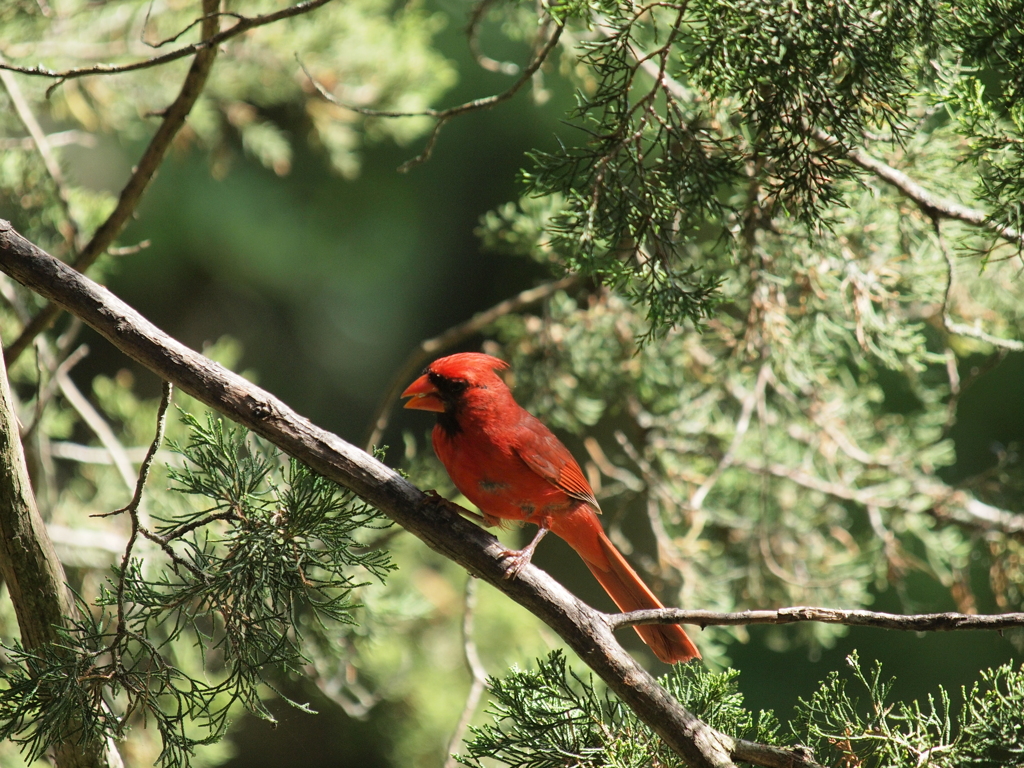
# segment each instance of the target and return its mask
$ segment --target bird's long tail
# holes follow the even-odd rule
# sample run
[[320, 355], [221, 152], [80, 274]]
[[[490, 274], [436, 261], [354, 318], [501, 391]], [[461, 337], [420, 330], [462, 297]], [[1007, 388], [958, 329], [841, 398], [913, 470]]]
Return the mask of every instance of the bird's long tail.
[[[569, 543], [582, 558], [595, 577], [622, 612], [635, 610], [658, 609], [665, 607], [651, 591], [607, 537], [597, 517], [588, 507], [577, 511], [563, 519], [551, 521], [551, 530]], [[670, 664], [701, 658], [701, 654], [680, 625], [643, 625], [633, 627], [641, 638], [662, 662]]]

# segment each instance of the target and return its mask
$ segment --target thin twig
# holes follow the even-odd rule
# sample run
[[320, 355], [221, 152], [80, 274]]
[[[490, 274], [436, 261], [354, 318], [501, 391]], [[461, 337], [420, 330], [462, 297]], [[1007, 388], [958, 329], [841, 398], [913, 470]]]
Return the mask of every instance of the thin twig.
[[[94, 550], [111, 555], [122, 555], [125, 549], [126, 541], [123, 535], [114, 532], [83, 528], [73, 528], [50, 522], [46, 526], [48, 534], [55, 545], [68, 549]], [[110, 558], [104, 558], [103, 568], [109, 563]]]
[[775, 625], [802, 622], [815, 622], [908, 631], [1001, 630], [1024, 626], [1024, 612], [984, 615], [949, 612], [943, 613], [905, 615], [858, 610], [848, 610], [819, 607], [797, 606], [771, 610], [751, 610], [731, 613], [669, 608], [608, 615], [607, 620], [613, 629], [649, 624], [688, 624], [702, 627], [771, 624]]
[[156, 536], [146, 528], [142, 527], [139, 532], [148, 539], [158, 544], [171, 561], [176, 573], [179, 567], [183, 568], [188, 571], [199, 581], [204, 583], [208, 582], [209, 578], [205, 573], [193, 564], [183, 558], [166, 542], [160, 542]]
[[147, 538], [163, 546], [167, 545], [189, 533], [216, 521], [236, 519], [238, 515], [232, 510], [226, 510], [204, 516], [177, 527], [165, 534], [158, 534], [150, 532], [146, 533]]
[[[37, 393], [35, 411], [32, 422], [24, 430], [22, 436], [23, 440], [29, 439], [41, 421], [44, 409], [58, 388], [62, 376], [66, 376], [74, 366], [89, 354], [89, 347], [85, 344], [81, 344], [64, 360], [60, 363], [45, 386], [41, 387]], [[40, 355], [37, 360], [41, 359]]]
[[[1024, 515], [996, 508], [975, 498], [966, 491], [950, 487], [938, 481], [918, 475], [907, 478], [911, 481], [913, 494], [919, 494], [933, 499], [933, 506], [926, 511], [939, 519], [949, 520], [963, 526], [983, 531], [994, 530], [1009, 536], [1024, 536]], [[841, 499], [863, 505], [889, 509], [901, 506], [906, 498], [913, 498], [904, 491], [899, 499], [892, 498], [893, 481], [863, 488], [857, 488], [823, 479], [803, 470], [775, 463], [760, 464], [752, 461], [746, 461], [738, 464], [751, 472], [759, 474], [765, 473], [790, 480], [798, 485]]]
[[876, 505], [867, 505], [868, 519], [874, 533], [883, 542], [883, 549], [888, 567], [890, 583], [901, 583], [904, 575], [911, 564], [918, 565], [915, 557], [906, 555], [900, 541], [895, 535], [885, 524], [882, 518], [881, 511]]
[[933, 216], [933, 224], [938, 244], [945, 260], [947, 267], [947, 280], [943, 298], [941, 319], [943, 326], [947, 332], [953, 335], [965, 336], [983, 341], [999, 348], [1017, 352], [1024, 351], [1024, 342], [1017, 340], [1000, 338], [992, 335], [978, 328], [962, 323], [953, 322], [949, 313], [950, 297], [954, 280], [954, 262], [949, 248], [942, 234], [940, 216]]
[[[35, 430], [42, 419], [45, 407], [55, 388], [67, 375], [76, 362], [86, 355], [89, 347], [82, 345], [72, 353], [72, 346], [82, 327], [81, 321], [75, 317], [65, 331], [56, 341], [56, 350], [52, 350], [49, 339], [39, 337], [35, 341], [35, 353], [37, 392], [32, 423], [24, 430], [23, 440], [27, 450], [30, 445], [39, 467], [37, 493], [51, 505], [57, 494], [54, 465], [50, 451], [50, 440], [44, 435], [39, 435]], [[27, 316], [27, 312], [18, 309], [21, 303], [15, 294], [13, 304], [19, 317]], [[42, 386], [44, 369], [50, 377], [46, 387]], [[34, 433], [37, 439], [30, 439]]]
[[[97, 143], [96, 137], [92, 134], [77, 130], [68, 130], [45, 135], [46, 141], [51, 148], [72, 145], [77, 145], [89, 148], [95, 147]], [[30, 151], [38, 147], [32, 136], [22, 137], [6, 137], [0, 138], [0, 150], [6, 151], [11, 150], [21, 150]]]
[[466, 31], [467, 39], [470, 51], [479, 66], [488, 71], [513, 76], [519, 73], [520, 68], [515, 62], [504, 62], [498, 61], [484, 54], [480, 49], [478, 35], [480, 26], [487, 13], [496, 0], [478, 0], [470, 14], [470, 18]]
[[153, 462], [162, 443], [166, 428], [166, 417], [173, 393], [173, 384], [165, 381], [162, 387], [162, 397], [157, 414], [157, 429], [153, 440], [141, 464], [138, 478], [133, 496], [128, 505], [105, 515], [96, 515], [101, 517], [127, 512], [132, 515], [137, 515], [141, 500], [144, 487], [150, 473]]
[[128, 513], [131, 521], [131, 530], [121, 563], [116, 593], [117, 617], [117, 630], [110, 646], [115, 663], [119, 663], [120, 645], [127, 633], [127, 621], [124, 600], [127, 575], [129, 570], [133, 548], [140, 532], [144, 529], [140, 522], [139, 512], [144, 488], [157, 452], [163, 440], [166, 428], [166, 419], [173, 393], [173, 384], [164, 381], [162, 391], [162, 397], [157, 415], [157, 424], [154, 439], [140, 468], [132, 499], [125, 507], [102, 515], [94, 515], [100, 517]]
[[[114, 241], [133, 214], [145, 190], [163, 161], [170, 146], [204, 87], [218, 50], [215, 44], [200, 50], [194, 59], [177, 97], [164, 113], [164, 118], [137, 164], [128, 182], [122, 190], [115, 208], [79, 253], [73, 264], [76, 270], [84, 273]], [[6, 349], [5, 359], [8, 365], [12, 365], [38, 334], [46, 330], [61, 312], [52, 302], [37, 314], [22, 331], [18, 338]], [[219, 0], [203, 0], [203, 11], [209, 18], [203, 19], [203, 40], [213, 40], [217, 31], [217, 19], [212, 15], [217, 9]]]
[[[616, 481], [630, 491], [639, 492], [644, 489], [645, 483], [633, 473], [626, 469], [615, 464], [608, 458], [600, 444], [594, 437], [588, 436], [583, 440], [584, 446], [592, 460], [602, 474]], [[618, 431], [615, 435], [618, 439]]]
[[[688, 564], [666, 529], [659, 505], [659, 498], [669, 506], [677, 509], [686, 505], [677, 503], [664, 488], [652, 466], [634, 445], [622, 430], [616, 430], [613, 435], [626, 455], [640, 470], [644, 488], [636, 490], [646, 490], [646, 514], [656, 541], [657, 558], [659, 563], [667, 563], [673, 568], [684, 574], [688, 571]], [[700, 519], [696, 522], [691, 521], [691, 531], [704, 526]], [[632, 408], [635, 422], [636, 413]]]
[[215, 27], [221, 15], [216, 12], [216, 4], [211, 12], [204, 4], [202, 21], [204, 26], [203, 39], [196, 43], [181, 47], [162, 55], [124, 65], [110, 65], [102, 64], [59, 71], [40, 66], [24, 67], [0, 62], [0, 69], [22, 74], [57, 79], [56, 83], [48, 88], [47, 95], [64, 81], [94, 75], [108, 75], [125, 73], [159, 66], [192, 55], [216, 49], [220, 43], [256, 28], [284, 19], [307, 13], [324, 5], [332, 0], [308, 0], [273, 13], [254, 17], [238, 17], [238, 23], [228, 29], [209, 36], [204, 31], [208, 24]]
[[946, 495], [940, 497], [940, 502], [927, 511], [938, 519], [951, 521], [968, 528], [983, 531], [997, 531], [1009, 536], [1024, 537], [1024, 514], [1010, 512], [985, 503], [962, 490], [946, 489]]
[[394, 118], [411, 117], [430, 117], [435, 120], [435, 124], [421, 153], [398, 167], [399, 172], [405, 172], [430, 159], [438, 136], [444, 125], [451, 119], [466, 113], [491, 108], [512, 98], [528, 82], [544, 62], [559, 40], [564, 26], [557, 23], [554, 31], [516, 82], [505, 91], [491, 96], [478, 98], [443, 110], [428, 109], [414, 112], [381, 111], [349, 104], [340, 101], [317, 81], [300, 61], [300, 65], [314, 87], [324, 99], [337, 106], [370, 117]]
[[[108, 450], [103, 447], [85, 445], [63, 441], [55, 441], [50, 444], [51, 455], [55, 458], [80, 463], [100, 465], [110, 465], [114, 462]], [[148, 450], [147, 446], [125, 448], [125, 454], [132, 463], [138, 463], [143, 460]], [[165, 451], [160, 457], [162, 461], [173, 461], [176, 455]]]
[[702, 485], [694, 492], [689, 501], [689, 506], [695, 510], [701, 508], [706, 497], [725, 471], [732, 466], [739, 448], [749, 428], [755, 405], [763, 398], [767, 382], [771, 375], [771, 367], [766, 363], [761, 366], [754, 388], [744, 400], [732, 442], [716, 468]]
[[145, 239], [131, 246], [110, 247], [107, 248], [108, 255], [115, 257], [127, 256], [137, 254], [151, 245], [151, 239]]
[[120, 476], [129, 490], [134, 490], [136, 483], [136, 475], [131, 463], [128, 459], [124, 449], [111, 428], [103, 417], [82, 393], [67, 374], [57, 371], [54, 377], [65, 399], [73, 407], [111, 455]]
[[472, 718], [476, 711], [487, 683], [487, 674], [479, 657], [473, 636], [475, 611], [477, 599], [477, 579], [469, 577], [466, 584], [463, 620], [462, 626], [463, 646], [466, 663], [472, 677], [472, 681], [462, 713], [448, 745], [444, 768], [454, 768], [459, 763], [454, 753], [461, 743]]
[[[355, 720], [365, 720], [376, 705], [388, 695], [382, 688], [388, 688], [390, 684], [378, 684], [373, 691], [367, 689], [358, 679], [358, 671], [349, 660], [344, 671], [324, 677], [315, 663], [310, 663], [305, 666], [305, 671], [313, 680], [322, 693], [341, 708], [347, 716]], [[409, 669], [393, 668], [389, 670], [391, 680], [404, 680]], [[350, 658], [356, 654], [349, 640], [341, 640], [345, 647], [341, 652], [343, 658]]]
[[372, 450], [379, 442], [390, 421], [391, 413], [400, 393], [409, 382], [410, 377], [416, 372], [432, 357], [465, 341], [501, 317], [517, 312], [542, 301], [559, 291], [571, 289], [582, 281], [581, 276], [575, 274], [524, 291], [477, 314], [468, 320], [452, 327], [437, 336], [422, 342], [411, 352], [396, 372], [386, 393], [379, 405], [373, 419], [371, 432], [365, 443], [368, 450]]
[[[236, 21], [240, 21], [246, 18], [240, 14], [232, 12], [220, 11], [214, 14], [207, 15], [197, 18], [173, 35], [154, 43], [141, 40], [146, 46], [152, 49], [158, 49], [175, 42], [193, 28], [212, 16], [220, 18], [230, 18]], [[146, 20], [142, 28], [148, 26], [150, 12], [152, 9], [152, 5], [147, 11]]]

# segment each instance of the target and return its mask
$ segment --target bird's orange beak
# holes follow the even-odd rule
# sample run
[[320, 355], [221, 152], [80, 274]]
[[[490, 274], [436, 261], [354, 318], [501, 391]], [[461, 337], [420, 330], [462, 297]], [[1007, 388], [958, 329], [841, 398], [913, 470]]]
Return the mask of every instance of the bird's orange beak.
[[413, 398], [404, 404], [404, 408], [422, 410], [443, 413], [445, 409], [444, 405], [439, 396], [439, 391], [430, 381], [428, 376], [424, 374], [409, 385], [402, 394], [401, 398]]

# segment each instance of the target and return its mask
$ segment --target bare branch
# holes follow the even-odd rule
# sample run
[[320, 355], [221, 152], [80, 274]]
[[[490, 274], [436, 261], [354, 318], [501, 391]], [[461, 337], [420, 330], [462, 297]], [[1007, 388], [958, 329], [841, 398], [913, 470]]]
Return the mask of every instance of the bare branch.
[[[206, 19], [210, 17], [210, 15], [205, 15], [195, 19], [175, 34], [156, 42], [141, 41], [148, 47], [154, 49], [158, 49], [175, 42], [196, 26], [200, 24]], [[245, 19], [241, 14], [223, 11], [220, 11], [211, 15], [221, 18], [229, 18], [233, 19], [237, 22]], [[148, 26], [152, 5], [147, 9], [146, 20], [142, 28]]]
[[111, 256], [117, 257], [137, 254], [151, 245], [151, 240], [145, 239], [133, 245], [117, 247], [109, 247], [106, 252]]
[[60, 384], [62, 378], [66, 376], [74, 366], [88, 355], [89, 349], [86, 344], [82, 344], [64, 359], [51, 374], [50, 380], [37, 391], [36, 398], [35, 411], [32, 422], [25, 428], [22, 434], [23, 441], [30, 437], [41, 421], [44, 409]]
[[123, 554], [116, 592], [117, 624], [115, 635], [110, 644], [111, 652], [115, 659], [115, 666], [119, 662], [120, 644], [127, 633], [127, 621], [124, 598], [127, 578], [134, 546], [140, 533], [146, 533], [145, 528], [141, 525], [139, 513], [143, 492], [155, 457], [164, 437], [166, 426], [166, 418], [173, 392], [173, 384], [164, 381], [162, 392], [162, 397], [157, 416], [157, 422], [154, 439], [141, 466], [133, 495], [127, 506], [101, 516], [115, 515], [128, 512], [131, 522], [131, 531]]
[[378, 444], [390, 420], [391, 413], [400, 393], [412, 375], [434, 356], [465, 341], [501, 317], [518, 312], [542, 301], [561, 290], [568, 290], [583, 281], [580, 275], [570, 275], [558, 280], [525, 290], [515, 296], [505, 300], [432, 338], [422, 342], [410, 354], [396, 372], [386, 393], [379, 406], [372, 422], [373, 427], [365, 444], [369, 450]]
[[108, 572], [111, 565], [118, 562], [119, 557], [124, 551], [127, 539], [123, 534], [84, 528], [73, 528], [52, 523], [47, 523], [47, 531], [60, 561], [66, 567], [96, 569]]
[[405, 172], [430, 159], [438, 136], [444, 125], [451, 119], [466, 113], [491, 108], [512, 98], [533, 76], [537, 72], [557, 43], [563, 30], [563, 26], [557, 23], [554, 31], [516, 82], [506, 90], [498, 94], [473, 100], [442, 110], [429, 109], [416, 112], [398, 112], [377, 110], [355, 106], [341, 102], [312, 77], [311, 73], [299, 62], [311, 83], [324, 99], [342, 108], [370, 117], [396, 118], [407, 117], [431, 117], [436, 121], [423, 150], [420, 154], [404, 163], [397, 169], [401, 172]]
[[[642, 491], [645, 487], [645, 482], [636, 477], [632, 472], [611, 462], [598, 441], [591, 436], [587, 436], [583, 442], [584, 446], [595, 465], [602, 474], [616, 481], [629, 490], [635, 492]], [[616, 431], [617, 440], [620, 434], [625, 438], [623, 433]]]
[[[551, 627], [638, 717], [694, 768], [725, 768], [753, 753], [749, 745], [708, 726], [684, 708], [616, 642], [608, 618], [586, 605], [536, 566], [527, 565], [512, 579], [506, 578], [505, 548], [497, 539], [430, 498], [389, 467], [297, 414], [274, 396], [174, 340], [104, 288], [32, 245], [13, 230], [9, 222], [0, 221], [0, 270], [81, 318], [126, 354], [188, 394], [255, 432], [324, 476], [347, 487], [444, 556], [457, 563], [527, 609]], [[815, 766], [804, 751], [754, 745], [761, 751], [756, 763], [765, 766]]]
[[931, 218], [942, 218], [959, 220], [988, 230], [1019, 247], [1024, 246], [1024, 235], [1013, 227], [1005, 226], [991, 219], [989, 215], [981, 210], [968, 207], [957, 202], [943, 199], [927, 190], [904, 173], [872, 157], [861, 149], [843, 147], [839, 140], [820, 129], [811, 129], [811, 136], [825, 147], [838, 150], [848, 159], [856, 165], [871, 172], [894, 187], [917, 204]]
[[66, 373], [58, 371], [55, 377], [62, 394], [100, 441], [110, 454], [118, 472], [128, 489], [132, 490], [136, 486], [134, 469], [118, 439], [103, 417], [81, 392]]
[[[1010, 536], [1021, 536], [1024, 532], [1024, 515], [1000, 509], [980, 501], [964, 490], [953, 488], [933, 479], [919, 475], [909, 478], [913, 485], [913, 493], [924, 495], [934, 500], [933, 507], [928, 511], [937, 518], [949, 520], [963, 526], [983, 530], [994, 530]], [[750, 461], [736, 463], [754, 473], [768, 474], [787, 479], [801, 486], [838, 498], [864, 505], [891, 508], [900, 506], [900, 502], [887, 496], [891, 490], [888, 484], [856, 488], [840, 483], [826, 480], [803, 470], [775, 463], [762, 464]]]
[[[48, 90], [47, 95], [64, 81], [94, 75], [107, 75], [124, 73], [159, 66], [192, 55], [215, 50], [220, 43], [255, 28], [309, 12], [322, 6], [332, 0], [306, 0], [295, 5], [270, 14], [252, 17], [240, 17], [234, 14], [218, 14], [216, 5], [210, 10], [204, 2], [202, 22], [204, 28], [203, 39], [199, 42], [182, 47], [162, 55], [124, 65], [103, 64], [60, 71], [40, 66], [23, 67], [0, 61], [0, 69], [23, 74], [56, 79], [56, 83]], [[228, 15], [238, 19], [237, 23], [228, 29], [211, 35], [206, 34], [207, 25], [215, 29], [221, 15]]]
[[983, 531], [997, 531], [1006, 535], [1019, 537], [1024, 536], [1024, 515], [1003, 510], [978, 500], [965, 491], [950, 489], [941, 506], [929, 511], [938, 519], [949, 520], [963, 526]]
[[1024, 626], [1024, 613], [1013, 613], [982, 615], [950, 612], [942, 613], [905, 615], [857, 610], [847, 610], [818, 607], [799, 606], [770, 610], [753, 610], [729, 613], [699, 610], [665, 609], [636, 611], [608, 616], [608, 621], [615, 629], [646, 624], [683, 623], [702, 627], [766, 624], [776, 625], [803, 622], [815, 622], [908, 631], [1001, 630]]
[[[114, 462], [109, 452], [105, 447], [90, 446], [63, 441], [55, 441], [50, 444], [51, 454], [54, 458], [81, 463], [103, 465], [110, 465]], [[148, 449], [145, 445], [136, 447], [125, 448], [125, 454], [130, 462], [137, 463], [141, 462], [147, 454]], [[175, 455], [168, 452], [159, 454], [162, 461], [173, 461]]]
[[164, 381], [162, 389], [162, 398], [158, 409], [156, 431], [154, 439], [142, 460], [133, 496], [128, 505], [111, 512], [92, 516], [97, 517], [103, 517], [121, 514], [127, 511], [135, 520], [142, 498], [142, 494], [160, 445], [162, 444], [166, 426], [166, 417], [173, 391], [173, 385]]
[[715, 469], [703, 484], [694, 492], [689, 501], [690, 507], [695, 510], [700, 509], [707, 495], [713, 488], [724, 472], [733, 464], [738, 450], [749, 428], [754, 408], [759, 401], [763, 400], [766, 384], [772, 376], [771, 367], [766, 363], [760, 368], [755, 387], [743, 401], [741, 413], [736, 425], [734, 436], [726, 452]]
[[194, 519], [177, 527], [165, 534], [157, 534], [144, 530], [146, 537], [158, 544], [165, 546], [193, 531], [204, 527], [216, 521], [236, 519], [238, 516], [233, 509], [208, 514], [200, 518]]

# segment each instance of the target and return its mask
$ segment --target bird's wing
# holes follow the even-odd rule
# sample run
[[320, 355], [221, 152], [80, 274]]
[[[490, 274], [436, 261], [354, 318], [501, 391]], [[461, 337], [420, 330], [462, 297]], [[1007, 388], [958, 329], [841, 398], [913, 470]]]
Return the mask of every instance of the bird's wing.
[[579, 465], [570, 452], [552, 432], [541, 421], [524, 411], [525, 416], [517, 426], [513, 448], [516, 454], [532, 471], [550, 482], [572, 498], [587, 503], [598, 513], [602, 512], [593, 492]]

